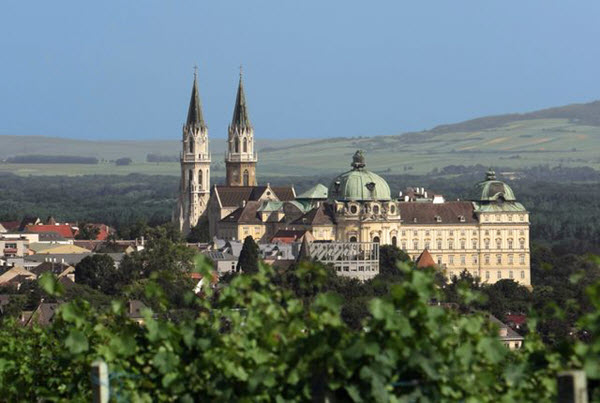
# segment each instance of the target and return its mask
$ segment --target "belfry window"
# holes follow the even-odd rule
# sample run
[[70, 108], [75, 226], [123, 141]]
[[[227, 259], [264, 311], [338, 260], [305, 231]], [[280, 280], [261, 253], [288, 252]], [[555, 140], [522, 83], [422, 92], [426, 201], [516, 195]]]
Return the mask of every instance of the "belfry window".
[[239, 138], [236, 138], [234, 142], [234, 151], [235, 153], [239, 153], [240, 144], [239, 143]]
[[202, 170], [199, 170], [198, 173], [198, 184], [201, 189], [203, 185], [203, 175]]
[[246, 153], [247, 153], [247, 140], [245, 137], [243, 140], [243, 152]]
[[194, 141], [191, 137], [188, 141], [189, 147], [189, 153], [194, 153]]

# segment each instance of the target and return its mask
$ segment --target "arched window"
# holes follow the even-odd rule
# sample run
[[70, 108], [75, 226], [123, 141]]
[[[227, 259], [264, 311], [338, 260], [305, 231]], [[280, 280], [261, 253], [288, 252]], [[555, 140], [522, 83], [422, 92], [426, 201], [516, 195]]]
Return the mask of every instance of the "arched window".
[[194, 141], [191, 137], [188, 141], [189, 145], [189, 153], [194, 153]]
[[198, 184], [201, 189], [203, 185], [203, 174], [202, 170], [199, 170], [198, 173]]
[[239, 149], [240, 145], [239, 142], [239, 138], [236, 138], [234, 141], [234, 151], [235, 153], [239, 153]]
[[373, 237], [373, 242], [378, 243], [380, 242], [380, 238], [378, 236], [374, 236], [376, 237]]
[[245, 186], [249, 186], [249, 174], [248, 170], [244, 170], [243, 177], [243, 185]]
[[243, 140], [243, 152], [246, 153], [247, 153], [247, 140], [245, 137]]
[[357, 237], [355, 236], [351, 236], [349, 239], [350, 242], [357, 242]]
[[397, 246], [397, 238], [398, 237], [394, 236], [392, 238], [392, 244], [393, 246]]

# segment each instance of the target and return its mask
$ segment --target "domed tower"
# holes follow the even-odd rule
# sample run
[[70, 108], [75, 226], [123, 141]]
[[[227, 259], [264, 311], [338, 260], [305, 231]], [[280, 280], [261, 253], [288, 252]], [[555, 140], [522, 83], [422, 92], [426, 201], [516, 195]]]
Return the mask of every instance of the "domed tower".
[[497, 179], [494, 171], [490, 169], [486, 174], [485, 180], [475, 186], [474, 211], [478, 221], [479, 231], [479, 248], [480, 276], [483, 282], [491, 283], [504, 279], [512, 279], [527, 287], [531, 284], [530, 280], [529, 214], [525, 207], [518, 202], [513, 191], [509, 185]]
[[228, 129], [228, 137], [227, 150], [225, 155], [226, 171], [226, 184], [229, 186], [257, 186], [256, 171], [257, 156], [254, 145], [254, 133], [252, 125], [249, 118], [245, 96], [241, 71], [232, 121]]
[[328, 203], [334, 211], [337, 224], [337, 240], [352, 242], [380, 242], [386, 244], [392, 243], [392, 238], [397, 231], [400, 220], [400, 213], [396, 201], [392, 199], [388, 183], [380, 176], [366, 169], [366, 164], [363, 151], [358, 150], [353, 156], [351, 165], [352, 169], [338, 176], [331, 182], [328, 192]]
[[189, 232], [205, 214], [210, 194], [210, 165], [211, 159], [209, 149], [208, 129], [203, 117], [202, 108], [198, 89], [197, 74], [195, 70], [192, 92], [186, 122], [183, 127], [182, 150], [180, 161], [181, 166], [180, 194], [174, 216], [174, 220], [185, 235]]

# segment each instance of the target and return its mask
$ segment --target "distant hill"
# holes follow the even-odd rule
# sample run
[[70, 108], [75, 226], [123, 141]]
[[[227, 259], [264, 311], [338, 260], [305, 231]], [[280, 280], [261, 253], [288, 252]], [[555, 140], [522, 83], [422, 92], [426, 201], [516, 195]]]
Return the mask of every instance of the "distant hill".
[[[454, 124], [442, 125], [427, 131], [385, 136], [294, 140], [264, 140], [258, 132], [259, 173], [266, 176], [331, 175], [349, 169], [351, 155], [358, 149], [365, 149], [368, 168], [390, 174], [425, 173], [451, 165], [481, 165], [512, 168], [543, 165], [584, 166], [600, 169], [600, 100], [591, 103], [570, 105], [520, 114], [512, 114], [484, 117]], [[97, 168], [84, 168], [73, 173], [124, 173], [135, 172], [179, 174], [178, 163], [141, 164], [149, 153], [166, 155], [179, 153], [180, 141], [94, 141], [72, 140], [39, 136], [0, 136], [0, 160], [19, 154], [70, 155], [88, 156], [106, 160], [130, 156], [136, 163], [128, 167], [116, 169], [100, 163]], [[211, 140], [215, 175], [222, 175], [225, 140]], [[28, 169], [19, 168], [18, 174], [49, 174], [53, 168], [35, 167]], [[10, 164], [0, 164], [0, 171], [16, 171]]]
[[573, 104], [565, 106], [550, 108], [532, 112], [520, 114], [509, 114], [484, 117], [474, 119], [454, 124], [441, 125], [432, 129], [431, 132], [438, 133], [460, 132], [482, 130], [493, 128], [508, 124], [513, 121], [517, 121], [539, 119], [566, 119], [575, 124], [593, 126], [600, 126], [600, 100], [583, 104]]

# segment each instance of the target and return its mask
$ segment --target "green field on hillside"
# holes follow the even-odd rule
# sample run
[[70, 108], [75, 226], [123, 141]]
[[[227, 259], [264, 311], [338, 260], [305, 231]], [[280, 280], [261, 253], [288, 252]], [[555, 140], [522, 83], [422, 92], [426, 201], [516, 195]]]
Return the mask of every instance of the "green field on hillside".
[[[600, 169], [600, 101], [586, 104], [577, 104], [527, 113], [484, 117], [460, 123], [440, 126], [427, 131], [385, 136], [315, 139], [272, 140], [261, 138], [259, 128], [256, 133], [259, 161], [258, 176], [291, 176], [332, 175], [349, 169], [352, 154], [358, 149], [366, 150], [367, 166], [372, 170], [392, 174], [422, 174], [451, 165], [481, 165], [508, 168], [520, 168], [543, 165], [572, 167], [585, 166]], [[39, 136], [0, 136], [0, 160], [16, 155], [31, 154], [93, 156], [103, 161], [97, 165], [53, 164], [16, 164], [0, 163], [0, 172], [10, 172], [20, 175], [128, 174], [133, 173], [179, 175], [178, 163], [145, 163], [147, 153], [178, 156], [180, 144], [178, 140], [160, 141], [96, 141], [72, 140]], [[224, 176], [223, 156], [225, 139], [211, 139], [211, 146], [214, 177]], [[118, 167], [106, 161], [128, 156], [135, 162], [131, 165]]]

